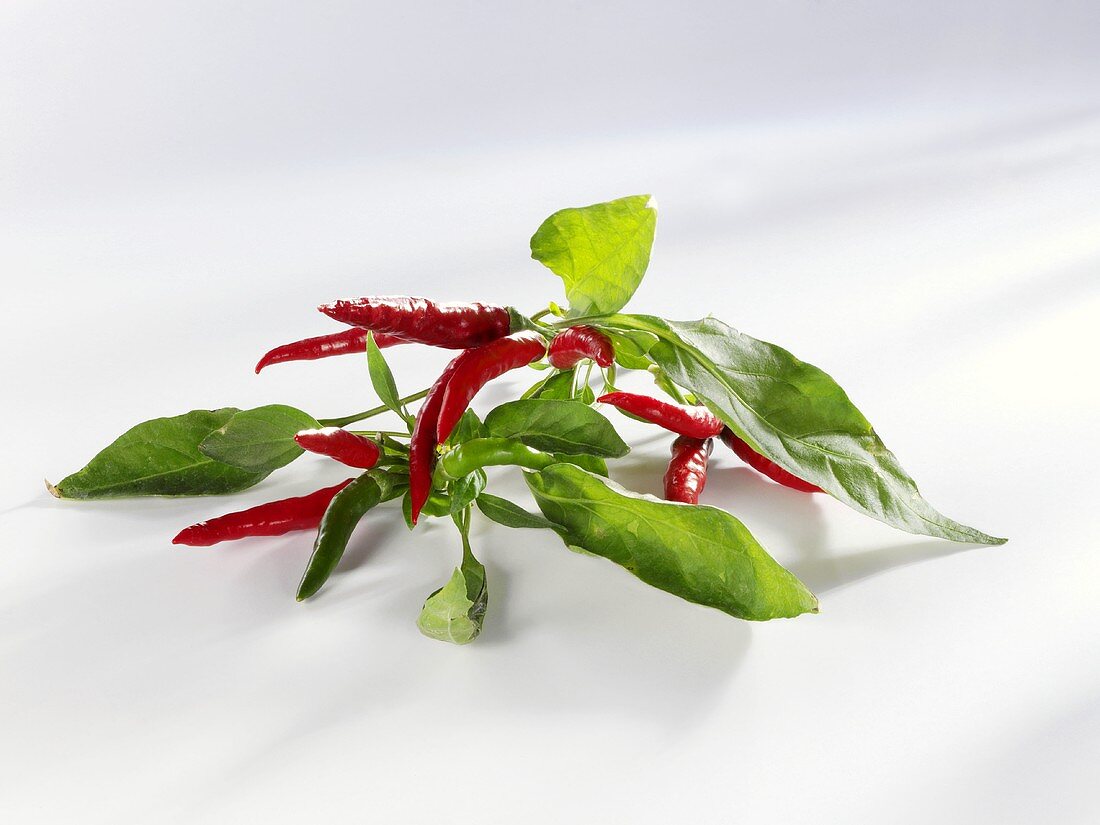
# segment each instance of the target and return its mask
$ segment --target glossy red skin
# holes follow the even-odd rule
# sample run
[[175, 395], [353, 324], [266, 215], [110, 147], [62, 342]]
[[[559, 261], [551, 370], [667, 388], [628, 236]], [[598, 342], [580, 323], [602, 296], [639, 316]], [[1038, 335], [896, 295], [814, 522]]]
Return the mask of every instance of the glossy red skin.
[[691, 504], [697, 504], [706, 482], [709, 456], [712, 450], [712, 439], [699, 439], [680, 435], [673, 443], [671, 449], [672, 456], [664, 478], [664, 494], [666, 500]]
[[445, 391], [437, 423], [436, 435], [437, 443], [442, 443], [448, 438], [476, 394], [486, 383], [508, 371], [524, 366], [543, 357], [546, 352], [546, 344], [543, 338], [535, 332], [525, 331], [498, 339], [482, 346], [462, 352], [452, 363], [454, 371]]
[[[255, 370], [257, 374], [264, 368], [273, 364], [292, 361], [315, 360], [328, 357], [352, 353], [365, 353], [369, 330], [354, 328], [327, 335], [314, 337], [278, 346], [265, 354], [256, 365]], [[378, 333], [374, 338], [380, 349], [409, 342], [397, 336]]]
[[294, 436], [294, 440], [305, 450], [330, 457], [348, 466], [366, 469], [373, 467], [377, 462], [380, 455], [380, 448], [374, 442], [367, 438], [336, 427], [328, 427], [322, 429], [301, 431]]
[[220, 542], [255, 536], [278, 536], [292, 531], [309, 529], [318, 527], [329, 504], [335, 495], [354, 479], [347, 479], [339, 484], [319, 490], [305, 496], [289, 498], [267, 503], [241, 511], [217, 517], [185, 528], [173, 539], [172, 544], [195, 546], [210, 546]]
[[511, 319], [508, 309], [501, 306], [477, 303], [438, 303], [425, 298], [402, 296], [376, 296], [336, 302], [320, 306], [319, 310], [336, 320], [347, 324], [399, 337], [412, 342], [446, 348], [461, 349], [478, 346], [510, 334]]
[[559, 369], [569, 369], [584, 359], [591, 359], [601, 367], [607, 368], [613, 362], [614, 354], [612, 342], [600, 331], [588, 326], [574, 326], [560, 332], [553, 338], [548, 351], [548, 359], [551, 365]]
[[728, 427], [723, 429], [721, 436], [722, 441], [733, 450], [738, 457], [748, 465], [775, 482], [792, 489], [808, 493], [825, 492], [820, 488], [799, 478], [769, 459], [753, 450], [746, 442], [735, 434]]
[[409, 491], [411, 507], [411, 521], [414, 526], [418, 522], [418, 517], [432, 490], [432, 476], [436, 454], [437, 438], [437, 422], [447, 386], [461, 354], [450, 362], [430, 389], [418, 411], [409, 445]]
[[612, 405], [624, 411], [676, 433], [696, 439], [706, 439], [719, 434], [724, 426], [719, 418], [704, 407], [683, 405], [664, 401], [648, 396], [625, 392], [613, 392], [600, 397], [597, 401]]

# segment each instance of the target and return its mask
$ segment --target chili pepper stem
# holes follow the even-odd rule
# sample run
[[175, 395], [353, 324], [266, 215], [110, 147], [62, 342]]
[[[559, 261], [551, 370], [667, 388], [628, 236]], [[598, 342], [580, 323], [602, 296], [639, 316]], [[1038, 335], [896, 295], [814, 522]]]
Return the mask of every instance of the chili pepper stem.
[[[340, 418], [318, 419], [322, 427], [343, 427], [387, 412], [390, 408], [385, 405], [381, 405], [365, 411]], [[429, 389], [426, 389], [399, 399], [401, 405], [422, 399], [427, 396]]]

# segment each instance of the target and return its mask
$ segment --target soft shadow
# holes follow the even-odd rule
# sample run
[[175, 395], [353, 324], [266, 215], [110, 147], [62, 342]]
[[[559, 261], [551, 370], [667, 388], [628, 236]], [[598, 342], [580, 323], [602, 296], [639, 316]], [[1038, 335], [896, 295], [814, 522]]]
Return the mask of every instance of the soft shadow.
[[961, 544], [938, 539], [925, 540], [889, 546], [854, 553], [806, 558], [788, 565], [789, 569], [817, 594], [835, 590], [892, 570], [974, 549], [980, 545]]

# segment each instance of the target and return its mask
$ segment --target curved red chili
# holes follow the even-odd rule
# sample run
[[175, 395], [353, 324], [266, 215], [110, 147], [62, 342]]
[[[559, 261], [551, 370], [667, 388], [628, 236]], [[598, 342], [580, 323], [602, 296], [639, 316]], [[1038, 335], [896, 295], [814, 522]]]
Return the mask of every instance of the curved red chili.
[[[344, 354], [365, 352], [369, 331], [358, 327], [331, 334], [309, 338], [279, 346], [269, 351], [260, 359], [255, 368], [257, 374], [264, 368], [273, 364], [293, 361], [314, 360]], [[397, 336], [381, 333], [376, 333], [375, 340], [380, 349], [409, 342]]]
[[600, 331], [588, 326], [574, 326], [560, 332], [553, 338], [548, 351], [548, 359], [551, 365], [559, 369], [569, 369], [584, 359], [591, 359], [604, 369], [612, 364], [614, 356], [613, 345], [609, 338]]
[[691, 504], [697, 504], [706, 482], [709, 458], [713, 444], [712, 439], [699, 439], [681, 435], [675, 439], [671, 447], [671, 458], [664, 479], [664, 493], [666, 500]]
[[546, 343], [540, 335], [529, 330], [498, 339], [482, 346], [467, 350], [453, 360], [454, 371], [445, 391], [437, 423], [436, 436], [437, 442], [441, 443], [447, 439], [477, 393], [486, 383], [508, 371], [524, 366], [543, 357], [546, 352]]
[[437, 423], [445, 391], [461, 355], [450, 362], [430, 389], [418, 411], [409, 444], [409, 488], [412, 525], [416, 524], [420, 513], [432, 491], [432, 476], [435, 457]]
[[820, 487], [799, 478], [764, 456], [755, 451], [742, 439], [727, 427], [722, 430], [720, 436], [723, 442], [732, 449], [739, 458], [751, 467], [772, 480], [786, 487], [807, 493], [824, 492]]
[[338, 492], [351, 483], [354, 479], [347, 479], [339, 484], [318, 490], [305, 496], [289, 498], [263, 504], [241, 511], [227, 514], [187, 527], [174, 537], [172, 544], [195, 546], [210, 546], [220, 542], [255, 536], [278, 536], [292, 531], [309, 529], [318, 527], [329, 504]]
[[660, 400], [649, 396], [625, 392], [613, 392], [600, 397], [597, 401], [612, 405], [624, 411], [681, 435], [699, 439], [705, 439], [719, 434], [724, 426], [719, 418], [704, 407], [698, 406], [688, 406]]
[[481, 345], [510, 334], [511, 316], [507, 307], [478, 303], [438, 303], [425, 298], [402, 296], [381, 296], [338, 301], [320, 306], [319, 310], [340, 322], [396, 336], [409, 341], [446, 348], [461, 349]]
[[336, 427], [301, 431], [294, 436], [294, 440], [305, 450], [330, 457], [348, 466], [366, 469], [373, 467], [377, 462], [380, 455], [380, 448], [374, 442], [367, 438]]

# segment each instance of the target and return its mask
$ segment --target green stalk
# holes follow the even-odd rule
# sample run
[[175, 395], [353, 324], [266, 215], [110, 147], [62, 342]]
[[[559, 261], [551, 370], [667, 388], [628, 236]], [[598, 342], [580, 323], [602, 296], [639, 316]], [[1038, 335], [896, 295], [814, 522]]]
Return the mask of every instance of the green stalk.
[[[319, 419], [318, 422], [324, 427], [343, 427], [387, 412], [390, 408], [385, 405], [381, 405], [362, 412], [339, 418]], [[426, 397], [430, 389], [426, 389], [399, 399], [399, 403], [403, 405]]]

